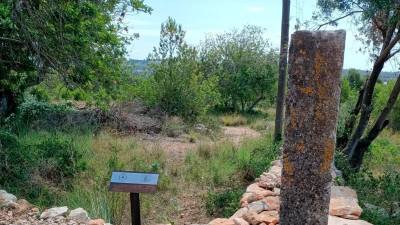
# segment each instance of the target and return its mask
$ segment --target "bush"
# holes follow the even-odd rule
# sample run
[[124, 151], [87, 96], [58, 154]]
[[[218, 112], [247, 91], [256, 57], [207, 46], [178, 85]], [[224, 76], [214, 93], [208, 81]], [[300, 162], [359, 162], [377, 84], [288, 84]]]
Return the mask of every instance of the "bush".
[[202, 72], [208, 77], [218, 77], [218, 89], [222, 97], [219, 106], [221, 109], [237, 111], [252, 111], [259, 104], [263, 102], [274, 102], [277, 85], [278, 67], [278, 55], [265, 37], [264, 31], [261, 27], [247, 25], [240, 30], [234, 30], [218, 35], [207, 37], [205, 41], [202, 43], [200, 55]]
[[214, 191], [209, 191], [206, 200], [206, 207], [207, 213], [213, 216], [218, 216], [229, 217], [233, 215], [240, 207], [239, 203], [242, 195], [244, 193], [244, 189], [242, 188], [231, 188], [226, 190], [213, 192]]
[[38, 101], [28, 97], [17, 109], [17, 113], [6, 119], [7, 125], [16, 131], [24, 131], [32, 129], [37, 130], [78, 130], [85, 131], [88, 129], [95, 129], [100, 125], [101, 111], [97, 110], [76, 110], [67, 104], [54, 104], [47, 102]]
[[385, 138], [380, 137], [373, 143], [365, 157], [365, 162], [359, 172], [350, 169], [347, 157], [341, 153], [337, 153], [335, 159], [335, 163], [338, 168], [342, 170], [345, 184], [350, 186], [356, 190], [360, 204], [363, 209], [362, 219], [366, 220], [371, 223], [377, 225], [395, 225], [400, 224], [400, 208], [398, 204], [400, 201], [400, 173], [398, 147]]
[[192, 121], [205, 114], [209, 109], [217, 104], [219, 99], [219, 94], [217, 90], [217, 83], [218, 81], [216, 77], [206, 77], [201, 74], [199, 62], [197, 60], [197, 50], [193, 47], [188, 46], [184, 40], [185, 33], [180, 26], [170, 17], [163, 25], [162, 23], [160, 42], [160, 47], [154, 49], [154, 53], [149, 56], [151, 72], [154, 77], [154, 88], [155, 92], [149, 92], [156, 94], [156, 101], [165, 111], [171, 115], [175, 115], [180, 116], [187, 120]]
[[55, 201], [54, 196], [59, 194], [57, 190], [65, 190], [71, 187], [72, 178], [74, 177], [86, 168], [84, 159], [85, 147], [80, 143], [78, 143], [79, 137], [68, 136], [59, 134], [37, 133], [33, 132], [27, 133], [22, 136], [17, 136], [5, 131], [0, 131], [0, 141], [1, 145], [0, 154], [0, 184], [8, 190], [21, 196], [31, 200], [39, 205], [44, 204], [50, 204]]

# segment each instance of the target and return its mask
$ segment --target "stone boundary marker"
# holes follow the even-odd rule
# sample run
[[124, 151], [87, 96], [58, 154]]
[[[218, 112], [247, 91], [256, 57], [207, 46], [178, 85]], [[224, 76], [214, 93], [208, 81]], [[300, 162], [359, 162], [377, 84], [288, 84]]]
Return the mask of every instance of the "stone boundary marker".
[[331, 167], [335, 149], [336, 129], [339, 108], [340, 90], [340, 79], [343, 63], [346, 35], [344, 30], [336, 31], [297, 31], [292, 36], [289, 54], [289, 69], [288, 90], [286, 102], [285, 135], [284, 139], [282, 160], [273, 162], [269, 172], [263, 173], [257, 181], [248, 187], [240, 202], [242, 207], [229, 219], [218, 218], [210, 222], [209, 225], [298, 225], [360, 225], [371, 225], [367, 222], [359, 220], [362, 210], [358, 204], [356, 193], [348, 187], [332, 186], [332, 180]]
[[340, 92], [340, 83], [344, 54], [346, 33], [343, 29], [336, 31], [298, 31], [292, 34], [289, 55], [289, 69], [288, 90], [286, 101], [285, 131], [283, 149], [283, 164], [280, 220], [282, 225], [300, 224], [305, 225], [328, 225], [328, 217], [331, 183], [332, 179], [330, 171], [335, 149], [336, 129], [339, 108]]

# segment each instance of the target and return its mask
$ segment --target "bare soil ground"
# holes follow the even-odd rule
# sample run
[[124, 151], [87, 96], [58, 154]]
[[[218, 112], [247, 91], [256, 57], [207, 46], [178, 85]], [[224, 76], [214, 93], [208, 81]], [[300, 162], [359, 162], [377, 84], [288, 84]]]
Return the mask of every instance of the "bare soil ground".
[[[174, 204], [176, 218], [168, 218], [180, 225], [189, 224], [206, 224], [213, 219], [206, 212], [203, 202], [208, 190], [199, 187], [187, 186], [187, 184], [179, 183], [177, 185], [179, 189], [175, 195], [171, 197], [170, 202], [165, 204]], [[147, 136], [142, 138], [142, 144], [147, 146], [160, 147], [165, 151], [168, 161], [176, 165], [182, 164], [187, 152], [194, 149], [199, 146], [201, 142], [192, 143], [187, 138], [183, 137], [174, 138], [162, 136], [155, 136], [151, 137]], [[239, 127], [222, 127], [222, 134], [220, 139], [214, 142], [229, 141], [238, 146], [244, 140], [259, 138], [262, 134], [248, 127], [241, 126]], [[148, 218], [144, 221], [147, 224], [156, 224], [163, 221], [156, 221], [158, 209], [155, 209], [149, 212]], [[175, 182], [183, 182], [178, 179]]]

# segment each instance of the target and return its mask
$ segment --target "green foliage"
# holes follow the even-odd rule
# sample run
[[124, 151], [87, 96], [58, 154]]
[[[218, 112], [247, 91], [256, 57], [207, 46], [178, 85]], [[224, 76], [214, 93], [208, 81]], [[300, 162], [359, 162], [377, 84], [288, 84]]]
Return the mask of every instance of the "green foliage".
[[355, 69], [350, 69], [346, 75], [346, 77], [349, 82], [350, 87], [355, 90], [359, 90], [363, 85], [364, 82], [362, 78], [361, 79], [361, 74]]
[[343, 173], [343, 177], [345, 181], [345, 185], [349, 185], [356, 190], [360, 204], [364, 210], [361, 218], [373, 224], [382, 225], [392, 225], [399, 224], [400, 220], [399, 208], [398, 204], [400, 196], [400, 169], [399, 165], [400, 159], [399, 147], [396, 141], [398, 134], [393, 136], [388, 136], [388, 132], [384, 132], [371, 146], [365, 157], [361, 171], [357, 172], [350, 168], [347, 157], [341, 153], [337, 153], [335, 159], [335, 164]]
[[226, 109], [246, 111], [251, 111], [262, 101], [272, 102], [275, 96], [276, 84], [278, 69], [278, 55], [270, 46], [269, 42], [264, 37], [264, 32], [261, 28], [254, 26], [245, 26], [241, 31], [235, 30], [219, 35], [208, 37], [202, 44], [202, 48], [200, 54], [200, 58], [203, 72], [206, 77], [218, 77], [218, 89], [222, 96], [221, 108]]
[[84, 160], [84, 154], [86, 154], [85, 146], [80, 144], [77, 140], [85, 139], [58, 133], [50, 134], [45, 132], [41, 133], [33, 132], [27, 133], [21, 136], [14, 135], [6, 131], [2, 130], [0, 133], [0, 172], [1, 170], [0, 182], [4, 188], [22, 197], [26, 197], [39, 205], [46, 205], [54, 203], [54, 198], [58, 193], [58, 189], [65, 190], [71, 187], [71, 183], [74, 177], [86, 168], [86, 164]]
[[[386, 105], [388, 99], [394, 86], [395, 82], [395, 80], [391, 80], [386, 84], [377, 84], [375, 89], [376, 89], [374, 97], [374, 106], [373, 110], [372, 115], [376, 118]], [[389, 120], [389, 127], [390, 127], [398, 131], [400, 130], [400, 98], [398, 98], [388, 118]]]
[[[392, 172], [388, 172], [378, 177], [373, 176], [370, 172], [366, 171], [361, 172], [361, 173], [351, 176], [348, 183], [357, 190], [360, 203], [363, 207], [365, 209], [362, 215], [362, 218], [373, 224], [380, 225], [395, 225], [400, 223], [399, 205], [397, 205], [400, 200], [400, 173]], [[371, 204], [379, 208], [369, 208], [367, 204]]]
[[9, 117], [5, 119], [5, 123], [13, 130], [16, 132], [24, 132], [31, 129], [37, 130], [58, 131], [62, 130], [64, 131], [68, 130], [81, 131], [93, 130], [99, 127], [100, 124], [99, 119], [100, 116], [99, 111], [94, 110], [82, 111], [73, 109], [70, 105], [65, 103], [53, 104], [48, 102], [38, 101], [31, 97], [25, 97], [26, 100], [18, 106], [16, 114], [13, 114]]
[[187, 126], [180, 118], [176, 117], [170, 117], [172, 118], [167, 118], [163, 126], [163, 133], [164, 133], [169, 137], [177, 137], [186, 132], [187, 130]]
[[[268, 168], [269, 164], [277, 157], [278, 151], [278, 145], [275, 145], [269, 136], [256, 140], [250, 140], [244, 143], [240, 147], [236, 147], [232, 144], [228, 143], [224, 143], [216, 145], [200, 145], [197, 151], [188, 153], [185, 160], [185, 179], [188, 181], [194, 181], [207, 184], [207, 186], [212, 187], [224, 186], [225, 184], [234, 185], [236, 183], [252, 181]], [[231, 177], [236, 177], [235, 181], [232, 183]]]
[[231, 188], [229, 189], [217, 192], [212, 192], [210, 191], [207, 196], [206, 203], [206, 205], [207, 213], [214, 216], [218, 216], [229, 217], [233, 215], [239, 208], [240, 207], [239, 203], [242, 195], [245, 191], [241, 188]]
[[[124, 16], [128, 10], [148, 12], [152, 10], [140, 0], [97, 1], [91, 0], [79, 1], [40, 1], [20, 3], [11, 0], [7, 0], [0, 3], [0, 32], [2, 36], [0, 40], [0, 74], [1, 96], [2, 92], [9, 93], [20, 98], [22, 93], [29, 87], [39, 84], [46, 79], [49, 74], [56, 74], [64, 87], [72, 92], [77, 88], [79, 93], [69, 93], [74, 98], [81, 98], [85, 95], [95, 96], [97, 102], [106, 101], [117, 98], [119, 94], [118, 86], [126, 73], [124, 65], [125, 43], [131, 40], [120, 34], [126, 29], [121, 23]], [[16, 103], [16, 99], [8, 99], [8, 104]]]
[[206, 78], [201, 74], [198, 61], [196, 60], [197, 56], [197, 50], [187, 45], [184, 40], [185, 33], [180, 26], [170, 17], [162, 26], [160, 36], [160, 44], [149, 57], [151, 64], [150, 66], [154, 77], [154, 91], [150, 92], [156, 94], [157, 103], [167, 112], [171, 115], [176, 115], [184, 117], [186, 119], [193, 120], [203, 115], [218, 102], [219, 94], [216, 89], [217, 80], [215, 77], [211, 78]]

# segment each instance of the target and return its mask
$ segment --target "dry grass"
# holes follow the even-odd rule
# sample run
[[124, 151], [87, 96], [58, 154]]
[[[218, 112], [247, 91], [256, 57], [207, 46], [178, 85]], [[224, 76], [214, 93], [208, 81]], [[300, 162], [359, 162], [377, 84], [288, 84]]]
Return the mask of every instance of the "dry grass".
[[220, 117], [221, 123], [225, 126], [240, 126], [245, 125], [247, 124], [247, 120], [244, 116], [236, 114], [228, 114]]

